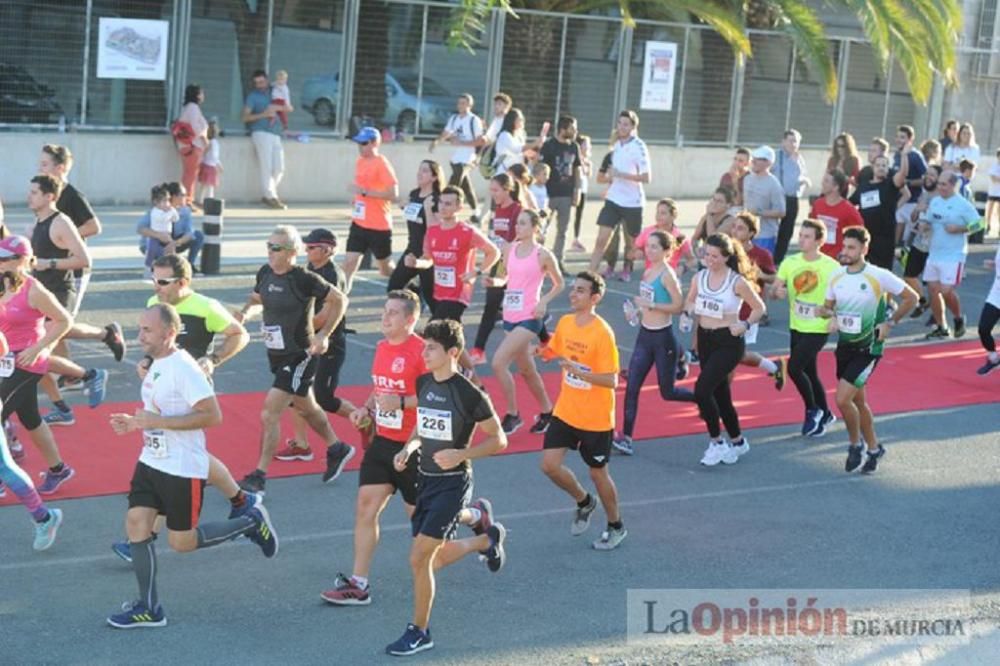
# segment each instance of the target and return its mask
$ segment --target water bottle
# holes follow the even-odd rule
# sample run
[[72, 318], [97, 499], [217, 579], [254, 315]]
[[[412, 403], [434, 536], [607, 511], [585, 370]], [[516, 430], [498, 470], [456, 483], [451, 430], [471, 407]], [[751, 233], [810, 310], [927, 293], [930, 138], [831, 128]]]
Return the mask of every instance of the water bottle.
[[688, 333], [692, 331], [694, 322], [692, 317], [686, 312], [682, 312], [679, 317], [679, 327], [682, 332]]
[[627, 321], [630, 326], [635, 327], [639, 325], [640, 319], [638, 310], [631, 300], [626, 300], [623, 304], [623, 310]]

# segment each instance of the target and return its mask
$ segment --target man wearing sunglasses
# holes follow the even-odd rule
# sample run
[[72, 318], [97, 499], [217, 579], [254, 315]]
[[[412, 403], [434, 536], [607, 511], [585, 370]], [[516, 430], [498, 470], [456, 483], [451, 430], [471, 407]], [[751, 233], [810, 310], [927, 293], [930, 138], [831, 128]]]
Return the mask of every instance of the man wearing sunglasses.
[[[340, 372], [346, 357], [346, 317], [344, 317], [331, 333], [327, 352], [318, 358], [313, 385], [313, 393], [318, 404], [325, 412], [346, 418], [357, 409], [352, 403], [335, 395], [339, 382]], [[336, 236], [329, 229], [319, 228], [311, 231], [304, 240], [307, 258], [307, 270], [317, 274], [342, 292], [345, 286], [345, 278], [342, 270], [333, 260], [337, 244]], [[289, 461], [312, 461], [313, 453], [307, 439], [307, 423], [297, 412], [293, 412], [294, 438], [288, 441], [285, 447], [275, 454], [276, 460]], [[322, 328], [324, 322], [319, 317], [324, 303], [317, 301], [314, 306], [314, 328]]]
[[[322, 477], [324, 483], [335, 481], [356, 450], [339, 440], [311, 391], [319, 358], [327, 352], [330, 335], [340, 322], [347, 308], [348, 300], [344, 293], [316, 274], [296, 265], [296, 258], [303, 245], [298, 231], [291, 225], [278, 225], [267, 239], [268, 263], [257, 272], [255, 287], [236, 319], [242, 323], [262, 308], [262, 332], [274, 381], [265, 398], [262, 414], [261, 450], [257, 468], [245, 476], [240, 486], [252, 492], [264, 491], [267, 470], [279, 444], [281, 414], [290, 404], [305, 420], [311, 429], [327, 443], [327, 468]], [[321, 329], [314, 332], [313, 303], [321, 301], [324, 305], [315, 319], [323, 322]]]

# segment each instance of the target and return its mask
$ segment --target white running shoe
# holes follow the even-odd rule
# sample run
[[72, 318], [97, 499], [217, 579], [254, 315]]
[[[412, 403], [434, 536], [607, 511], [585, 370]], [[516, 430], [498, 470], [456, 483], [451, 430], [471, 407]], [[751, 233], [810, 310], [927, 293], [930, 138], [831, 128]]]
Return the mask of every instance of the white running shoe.
[[727, 445], [723, 442], [710, 441], [709, 445], [704, 454], [700, 462], [702, 465], [709, 466], [717, 465], [721, 461], [723, 453], [727, 449]]
[[740, 455], [735, 448], [727, 440], [722, 446], [719, 459], [723, 464], [730, 465], [738, 462]]
[[749, 442], [745, 434], [743, 437], [742, 444], [738, 446], [731, 445], [731, 449], [736, 453], [737, 458], [741, 457], [750, 451], [750, 447]]

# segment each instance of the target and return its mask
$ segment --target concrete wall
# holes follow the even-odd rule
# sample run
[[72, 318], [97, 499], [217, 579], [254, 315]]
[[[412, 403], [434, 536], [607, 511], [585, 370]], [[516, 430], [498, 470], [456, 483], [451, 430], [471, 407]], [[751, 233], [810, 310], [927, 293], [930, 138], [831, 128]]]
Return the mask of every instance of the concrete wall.
[[[70, 180], [96, 204], [146, 204], [149, 188], [156, 183], [180, 178], [180, 163], [169, 137], [165, 135], [143, 135], [80, 133], [65, 134], [27, 133], [0, 134], [0, 197], [7, 206], [23, 205], [30, 178], [35, 174], [41, 146], [46, 143], [62, 143], [72, 149], [76, 162]], [[348, 141], [315, 139], [309, 143], [285, 141], [286, 175], [280, 189], [281, 197], [291, 203], [343, 201], [347, 199], [346, 185], [352, 180], [357, 149]], [[708, 197], [731, 160], [732, 150], [727, 148], [651, 146], [653, 181], [646, 189], [650, 198], [671, 197], [679, 199]], [[261, 196], [253, 147], [247, 136], [230, 136], [222, 139], [222, 159], [224, 166], [220, 195], [231, 203], [257, 202]], [[404, 191], [414, 187], [417, 165], [429, 156], [427, 142], [386, 144], [383, 151], [393, 163]], [[805, 151], [808, 167], [817, 192], [827, 157], [826, 151]], [[982, 159], [976, 185], [985, 190], [987, 183], [986, 174], [992, 160]], [[442, 148], [430, 156], [446, 163], [450, 150]], [[474, 181], [481, 193], [485, 194], [487, 184], [477, 176]]]

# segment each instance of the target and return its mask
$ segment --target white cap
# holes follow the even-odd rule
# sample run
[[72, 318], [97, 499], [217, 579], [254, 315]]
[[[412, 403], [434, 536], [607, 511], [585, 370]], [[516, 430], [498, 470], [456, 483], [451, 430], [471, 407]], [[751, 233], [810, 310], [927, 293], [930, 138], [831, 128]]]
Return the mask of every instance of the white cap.
[[763, 159], [773, 163], [775, 160], [775, 153], [773, 149], [765, 144], [756, 148], [751, 154], [752, 159]]

